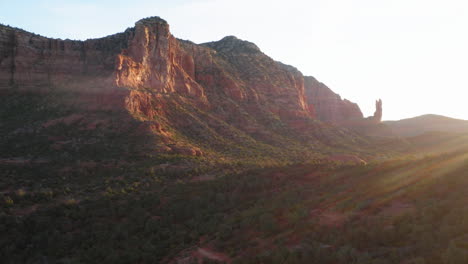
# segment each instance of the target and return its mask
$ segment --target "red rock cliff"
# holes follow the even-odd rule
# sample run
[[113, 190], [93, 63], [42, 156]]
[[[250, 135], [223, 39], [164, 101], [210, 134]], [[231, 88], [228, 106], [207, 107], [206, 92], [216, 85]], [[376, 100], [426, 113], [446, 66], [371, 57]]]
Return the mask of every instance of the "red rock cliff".
[[151, 18], [138, 21], [134, 29], [129, 31], [127, 43], [128, 49], [123, 49], [121, 53], [117, 55], [116, 70], [116, 85], [121, 86], [142, 89], [148, 89], [154, 92], [161, 93], [175, 93], [197, 97], [203, 97], [204, 93], [203, 88], [194, 79], [194, 65], [193, 58], [186, 53], [179, 47], [179, 42], [169, 33], [169, 25], [162, 19]]
[[358, 105], [340, 97], [324, 84], [318, 81], [313, 77], [307, 76], [305, 79], [305, 90], [308, 104], [314, 106], [316, 113], [318, 119], [325, 122], [336, 124], [340, 124], [346, 121], [363, 119], [363, 115]]
[[[231, 138], [235, 141], [248, 136], [264, 142], [283, 145], [283, 137], [292, 130], [308, 136], [314, 142], [330, 135], [314, 136], [318, 127], [314, 119], [334, 123], [363, 117], [357, 105], [341, 98], [312, 77], [305, 77], [295, 68], [273, 60], [262, 52], [255, 44], [230, 36], [214, 42], [199, 44], [177, 39], [171, 34], [167, 22], [157, 17], [139, 20], [134, 26], [121, 33], [98, 39], [78, 41], [51, 39], [6, 26], [0, 26], [0, 89], [7, 90], [46, 91], [65, 91], [77, 94], [76, 99], [84, 109], [101, 108], [111, 104], [114, 109], [122, 109], [128, 111], [132, 117], [143, 122], [145, 129], [158, 136], [165, 145], [162, 149], [179, 149], [173, 131], [182, 131], [187, 137], [200, 138], [212, 137]], [[336, 137], [344, 134], [337, 131]]]
[[[195, 59], [197, 70], [206, 74], [216, 68], [217, 75], [222, 75], [222, 79], [228, 80], [225, 86], [223, 82], [215, 84], [205, 83], [206, 86], [212, 86], [229, 87], [231, 91], [224, 90], [226, 94], [231, 96], [234, 100], [250, 102], [252, 104], [259, 104], [267, 106], [271, 112], [278, 114], [285, 117], [314, 117], [313, 113], [306, 102], [304, 94], [304, 79], [302, 74], [295, 68], [275, 61], [266, 55], [254, 44], [247, 41], [240, 40], [233, 36], [228, 36], [219, 41], [202, 44], [202, 46], [208, 47], [215, 51], [213, 63], [208, 67], [203, 63], [204, 59]], [[220, 76], [214, 76], [216, 80]], [[198, 81], [203, 82], [202, 78]]]
[[373, 116], [373, 119], [378, 123], [382, 121], [382, 116], [383, 112], [382, 107], [382, 100], [380, 99], [376, 101], [376, 109]]
[[15, 88], [32, 90], [48, 89], [52, 87], [77, 91], [90, 90], [98, 92], [115, 89], [119, 87], [162, 94], [176, 94], [189, 97], [199, 101], [206, 101], [206, 93], [210, 93], [213, 100], [217, 100], [220, 95], [236, 101], [248, 102], [252, 107], [260, 105], [268, 107], [270, 111], [285, 117], [295, 116], [313, 117], [313, 112], [304, 97], [304, 80], [302, 74], [292, 67], [276, 62], [264, 54], [252, 43], [240, 40], [234, 37], [227, 37], [219, 41], [199, 45], [175, 39], [170, 33], [168, 24], [160, 18], [149, 18], [138, 21], [135, 26], [122, 33], [99, 39], [80, 41], [50, 39], [20, 30], [4, 26], [0, 27], [0, 89]]
[[112, 87], [114, 82], [115, 58], [127, 44], [126, 40], [130, 32], [129, 31], [100, 39], [93, 39], [85, 41], [77, 41], [54, 39], [47, 38], [21, 30], [0, 25], [0, 89], [15, 88], [32, 90], [53, 87], [83, 89], [99, 88], [100, 89]]

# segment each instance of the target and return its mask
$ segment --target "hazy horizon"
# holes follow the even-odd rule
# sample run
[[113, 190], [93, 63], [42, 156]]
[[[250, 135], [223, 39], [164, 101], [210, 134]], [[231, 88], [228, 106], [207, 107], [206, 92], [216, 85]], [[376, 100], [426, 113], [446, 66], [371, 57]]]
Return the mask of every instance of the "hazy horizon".
[[179, 0], [170, 2], [141, 0], [130, 3], [123, 1], [69, 1], [65, 3], [55, 0], [0, 2], [0, 22], [48, 37], [67, 39], [83, 39], [101, 37], [123, 31], [143, 17], [158, 16], [168, 21], [173, 35], [178, 38], [186, 39], [199, 43], [218, 40], [227, 35], [232, 35], [256, 43], [262, 51], [274, 59], [298, 68], [305, 75], [314, 76], [344, 98], [358, 103], [365, 116], [373, 115], [375, 99], [383, 99], [383, 120], [394, 120], [414, 117], [425, 114], [435, 114], [468, 120], [468, 112], [464, 107], [463, 89], [468, 86], [463, 70], [468, 62], [468, 38], [463, 30], [468, 21], [468, 4], [458, 0], [441, 1], [391, 1], [383, 3], [367, 0], [349, 2], [338, 0], [303, 1], [293, 0], [285, 4], [280, 1], [238, 1], [234, 3], [227, 1], [193, 1]]

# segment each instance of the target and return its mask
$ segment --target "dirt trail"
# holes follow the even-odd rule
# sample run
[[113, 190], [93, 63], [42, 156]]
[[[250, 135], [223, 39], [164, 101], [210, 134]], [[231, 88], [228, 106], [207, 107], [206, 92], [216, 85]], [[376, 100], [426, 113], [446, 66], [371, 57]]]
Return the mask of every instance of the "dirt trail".
[[[222, 253], [218, 252], [216, 252], [208, 248], [198, 248], [198, 249], [196, 252], [199, 257], [201, 257], [216, 261], [218, 261], [224, 263], [231, 263], [231, 262], [230, 258], [226, 255]], [[200, 259], [199, 262], [200, 264]]]

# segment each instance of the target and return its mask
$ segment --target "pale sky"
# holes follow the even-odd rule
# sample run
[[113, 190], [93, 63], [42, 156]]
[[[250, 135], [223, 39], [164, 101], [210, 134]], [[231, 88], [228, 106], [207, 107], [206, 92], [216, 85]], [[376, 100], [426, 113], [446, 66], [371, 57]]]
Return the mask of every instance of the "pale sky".
[[383, 98], [384, 120], [400, 119], [430, 113], [468, 119], [468, 0], [282, 0], [199, 0], [195, 1], [181, 0], [160, 1], [156, 0], [80, 0], [0, 0], [0, 23], [12, 25], [48, 37], [78, 39], [96, 38], [124, 31], [138, 20], [150, 16], [159, 16], [169, 22], [173, 36], [199, 43], [218, 40], [227, 35], [232, 35], [256, 43], [262, 51], [274, 59], [295, 66], [305, 75], [313, 75], [343, 97], [359, 104], [365, 116], [373, 115], [375, 99]]

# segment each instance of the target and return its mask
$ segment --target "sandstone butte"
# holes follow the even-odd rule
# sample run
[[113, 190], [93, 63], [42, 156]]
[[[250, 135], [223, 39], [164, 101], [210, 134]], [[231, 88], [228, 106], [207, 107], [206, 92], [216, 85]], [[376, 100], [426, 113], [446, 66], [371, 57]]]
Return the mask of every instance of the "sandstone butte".
[[[53, 91], [72, 93], [72, 98], [65, 101], [86, 112], [85, 117], [92, 120], [92, 111], [104, 110], [128, 112], [128, 116], [122, 116], [123, 123], [130, 119], [138, 120], [142, 131], [155, 135], [158, 139], [159, 151], [175, 152], [190, 155], [201, 155], [200, 149], [193, 145], [178, 143], [173, 134], [178, 129], [193, 129], [198, 118], [206, 118], [204, 124], [222, 136], [229, 134], [224, 124], [228, 124], [240, 131], [255, 138], [271, 138], [271, 120], [277, 120], [299, 134], [314, 133], [318, 120], [330, 126], [352, 126], [357, 124], [380, 123], [382, 114], [382, 102], [377, 100], [375, 116], [365, 119], [358, 105], [342, 98], [313, 77], [305, 76], [295, 68], [273, 60], [262, 52], [255, 44], [230, 36], [214, 42], [199, 44], [175, 38], [170, 32], [168, 23], [159, 17], [150, 17], [139, 21], [125, 32], [101, 38], [82, 41], [52, 39], [0, 24], [0, 94], [6, 94], [12, 91], [30, 93], [49, 93]], [[178, 109], [182, 106], [189, 111], [193, 118], [181, 118]], [[88, 123], [96, 122], [89, 119]]]

